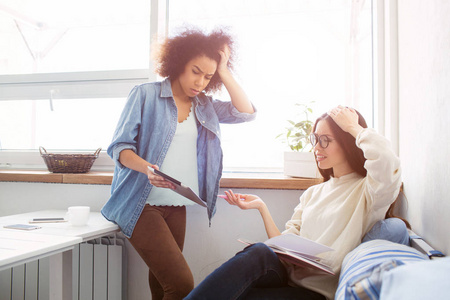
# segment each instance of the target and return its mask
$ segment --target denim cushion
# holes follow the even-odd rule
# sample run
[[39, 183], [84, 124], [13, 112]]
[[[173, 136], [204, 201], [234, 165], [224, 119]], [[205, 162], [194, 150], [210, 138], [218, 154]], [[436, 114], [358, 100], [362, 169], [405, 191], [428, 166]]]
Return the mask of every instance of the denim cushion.
[[382, 284], [383, 274], [398, 266], [428, 260], [428, 257], [417, 250], [411, 247], [385, 240], [372, 240], [361, 244], [357, 247], [346, 256], [343, 262], [338, 287], [336, 294], [335, 299], [379, 299], [380, 291]]

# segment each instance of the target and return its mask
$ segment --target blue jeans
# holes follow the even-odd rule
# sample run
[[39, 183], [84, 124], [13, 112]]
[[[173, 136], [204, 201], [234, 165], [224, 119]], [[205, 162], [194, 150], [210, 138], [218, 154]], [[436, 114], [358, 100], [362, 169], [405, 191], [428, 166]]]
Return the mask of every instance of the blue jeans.
[[363, 238], [362, 242], [364, 242], [377, 239], [381, 239], [410, 246], [410, 240], [408, 230], [405, 223], [401, 219], [393, 217], [394, 218], [390, 218], [378, 221]]
[[259, 299], [257, 300], [272, 299], [325, 299], [325, 297], [313, 291], [300, 287], [292, 287], [288, 286], [288, 275], [286, 269], [273, 251], [263, 243], [257, 243], [246, 248], [242, 251], [238, 253], [208, 276], [184, 299], [206, 300]]

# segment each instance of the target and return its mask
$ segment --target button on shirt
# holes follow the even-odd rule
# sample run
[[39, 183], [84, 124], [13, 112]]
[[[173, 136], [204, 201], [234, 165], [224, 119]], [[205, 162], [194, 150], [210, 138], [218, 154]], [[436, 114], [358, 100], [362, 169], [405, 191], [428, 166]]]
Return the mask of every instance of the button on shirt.
[[[163, 82], [146, 83], [135, 87], [130, 93], [114, 134], [112, 142], [106, 151], [116, 163], [111, 189], [111, 196], [101, 211], [105, 218], [118, 224], [124, 234], [130, 237], [142, 211], [150, 192], [153, 187], [145, 174], [124, 167], [119, 161], [119, 153], [126, 149], [131, 149], [139, 156], [151, 163], [161, 166], [164, 160], [177, 126], [177, 110], [172, 93], [170, 80], [166, 78]], [[193, 99], [194, 108], [198, 131], [197, 144], [197, 156], [199, 196], [207, 202], [207, 211], [210, 221], [215, 211], [215, 207], [222, 170], [222, 151], [220, 143], [220, 130], [219, 123], [239, 123], [253, 120], [257, 114], [240, 113], [229, 101], [216, 100], [201, 93]]]

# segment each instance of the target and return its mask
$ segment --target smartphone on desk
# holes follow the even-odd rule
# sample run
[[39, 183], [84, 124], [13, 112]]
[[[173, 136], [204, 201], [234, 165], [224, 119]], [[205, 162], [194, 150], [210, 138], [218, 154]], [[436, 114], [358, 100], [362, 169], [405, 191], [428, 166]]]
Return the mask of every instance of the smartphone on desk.
[[10, 225], [6, 225], [2, 227], [12, 229], [27, 230], [32, 230], [39, 229], [42, 227], [34, 225], [20, 224], [14, 224]]

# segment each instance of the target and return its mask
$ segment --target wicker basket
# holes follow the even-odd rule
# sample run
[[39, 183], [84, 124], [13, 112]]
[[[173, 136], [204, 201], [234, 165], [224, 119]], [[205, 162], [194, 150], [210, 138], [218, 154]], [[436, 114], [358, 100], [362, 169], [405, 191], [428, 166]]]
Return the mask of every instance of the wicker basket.
[[89, 171], [100, 152], [101, 148], [97, 149], [94, 154], [59, 154], [47, 153], [46, 149], [42, 145], [39, 149], [41, 156], [44, 160], [46, 164], [49, 171], [55, 173], [85, 173]]

